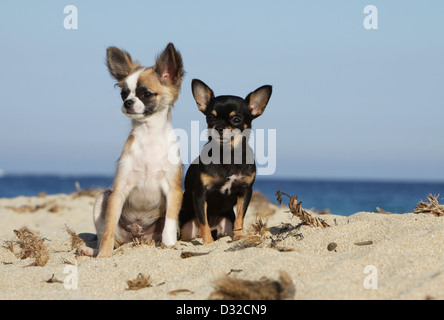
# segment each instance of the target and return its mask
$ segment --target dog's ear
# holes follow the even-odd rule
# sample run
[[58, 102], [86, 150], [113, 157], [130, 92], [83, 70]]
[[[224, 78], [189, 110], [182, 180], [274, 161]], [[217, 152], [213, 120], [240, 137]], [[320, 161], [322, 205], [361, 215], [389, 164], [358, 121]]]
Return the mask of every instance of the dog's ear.
[[177, 51], [172, 43], [169, 43], [165, 49], [158, 57], [155, 64], [154, 69], [161, 82], [169, 85], [180, 86], [183, 77], [185, 73], [184, 71], [182, 57], [179, 51]]
[[108, 69], [111, 75], [118, 81], [120, 81], [126, 78], [134, 68], [137, 63], [133, 63], [131, 56], [128, 52], [115, 47], [108, 47], [107, 50], [107, 63]]
[[212, 90], [203, 82], [197, 79], [193, 79], [192, 82], [192, 90], [193, 96], [197, 104], [198, 108], [201, 112], [205, 113], [206, 110], [211, 99], [214, 98], [214, 94]]
[[248, 95], [245, 100], [247, 101], [251, 116], [252, 115], [254, 119], [255, 118], [263, 114], [264, 111], [268, 103], [272, 93], [272, 86], [268, 85], [266, 85], [257, 89], [253, 92]]

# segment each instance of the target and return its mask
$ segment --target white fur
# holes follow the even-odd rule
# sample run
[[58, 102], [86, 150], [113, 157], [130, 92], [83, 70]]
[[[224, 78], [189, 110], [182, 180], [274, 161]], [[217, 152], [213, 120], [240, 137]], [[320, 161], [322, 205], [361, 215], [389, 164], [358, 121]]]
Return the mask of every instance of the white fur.
[[177, 163], [173, 163], [168, 160], [168, 153], [171, 148], [177, 148], [178, 143], [177, 138], [172, 140], [173, 134], [173, 129], [171, 124], [167, 119], [167, 114], [168, 110], [166, 108], [147, 118], [145, 122], [133, 121], [133, 129], [134, 141], [127, 155], [119, 161], [119, 170], [123, 170], [127, 188], [130, 193], [129, 197], [136, 197], [135, 202], [146, 208], [149, 204], [156, 205], [160, 198], [160, 193], [168, 194], [170, 187], [176, 179], [180, 167]]
[[170, 246], [172, 246], [176, 244], [177, 240], [177, 235], [178, 225], [177, 220], [174, 220], [167, 217], [165, 220], [165, 223], [164, 228], [162, 234], [162, 241], [165, 245]]
[[231, 175], [225, 183], [221, 188], [220, 191], [223, 194], [228, 194], [228, 196], [231, 192], [231, 188], [233, 183], [239, 180], [241, 180], [245, 177], [242, 175]]

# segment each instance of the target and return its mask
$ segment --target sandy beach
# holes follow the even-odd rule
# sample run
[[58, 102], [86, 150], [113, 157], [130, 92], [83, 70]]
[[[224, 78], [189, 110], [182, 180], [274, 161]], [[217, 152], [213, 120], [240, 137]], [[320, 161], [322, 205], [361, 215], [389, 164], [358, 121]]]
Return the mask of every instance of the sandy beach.
[[[321, 216], [331, 226], [324, 229], [303, 224], [284, 207], [279, 207], [260, 201], [253, 202], [249, 209], [246, 229], [256, 221], [256, 211], [267, 217], [267, 227], [255, 241], [232, 242], [230, 237], [224, 237], [204, 247], [199, 239], [190, 243], [181, 241], [173, 248], [166, 249], [153, 245], [127, 244], [115, 250], [112, 258], [102, 259], [76, 256], [70, 236], [65, 229], [69, 227], [90, 243], [94, 243], [95, 232], [92, 220], [92, 208], [95, 197], [62, 194], [36, 197], [22, 197], [0, 200], [0, 299], [207, 299], [214, 293], [216, 280], [223, 278], [263, 281], [264, 277], [277, 282], [282, 271], [289, 275], [296, 292], [287, 298], [294, 299], [444, 299], [444, 217], [438, 217], [428, 214], [387, 214], [360, 212], [348, 217], [335, 215]], [[36, 260], [32, 258], [21, 259], [19, 240], [13, 231], [26, 226], [41, 238], [50, 258], [43, 266], [28, 266]], [[137, 290], [129, 290], [128, 280], [137, 279], [139, 273], [149, 279], [147, 287]]]

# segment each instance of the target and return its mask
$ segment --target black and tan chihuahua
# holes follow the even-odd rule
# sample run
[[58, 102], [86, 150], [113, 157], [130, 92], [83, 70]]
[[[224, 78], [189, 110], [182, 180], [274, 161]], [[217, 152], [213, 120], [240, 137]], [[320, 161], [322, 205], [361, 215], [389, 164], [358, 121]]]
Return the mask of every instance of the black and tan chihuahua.
[[[252, 121], [264, 112], [272, 93], [272, 87], [268, 85], [259, 88], [248, 95], [245, 99], [235, 96], [221, 96], [215, 97], [213, 91], [202, 81], [195, 79], [192, 83], [192, 90], [194, 98], [200, 111], [204, 113], [208, 125], [209, 141], [203, 149], [199, 157], [190, 166], [186, 174], [184, 198], [179, 216], [179, 221], [181, 228], [181, 238], [186, 241], [201, 237], [204, 245], [214, 241], [212, 231], [216, 232], [215, 237], [230, 235], [236, 241], [244, 235], [243, 228], [244, 218], [252, 196], [252, 189], [256, 176], [256, 168], [253, 151], [248, 144]], [[236, 215], [233, 209], [236, 205]]]

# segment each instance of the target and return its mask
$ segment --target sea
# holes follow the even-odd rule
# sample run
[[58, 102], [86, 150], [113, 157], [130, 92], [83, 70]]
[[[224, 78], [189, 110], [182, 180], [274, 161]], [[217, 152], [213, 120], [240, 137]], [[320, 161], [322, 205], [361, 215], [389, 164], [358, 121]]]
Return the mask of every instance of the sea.
[[[362, 211], [377, 212], [376, 206], [386, 211], [400, 214], [413, 211], [419, 201], [426, 200], [429, 194], [444, 196], [444, 182], [413, 182], [336, 180], [306, 179], [266, 179], [258, 177], [254, 185], [254, 189], [266, 195], [272, 203], [277, 203], [276, 191], [280, 190], [288, 195], [297, 196], [303, 207], [307, 209], [315, 209], [320, 210], [329, 209], [332, 214], [347, 216]], [[74, 176], [52, 175], [5, 175], [0, 177], [0, 198], [10, 198], [20, 196], [36, 196], [41, 193], [51, 194], [72, 193], [76, 191], [76, 181], [82, 189], [95, 188], [106, 188], [112, 186], [113, 176]], [[288, 205], [288, 197], [282, 196], [283, 203]], [[444, 197], [438, 199], [444, 202]]]

